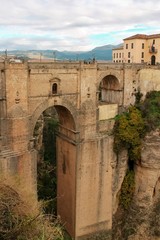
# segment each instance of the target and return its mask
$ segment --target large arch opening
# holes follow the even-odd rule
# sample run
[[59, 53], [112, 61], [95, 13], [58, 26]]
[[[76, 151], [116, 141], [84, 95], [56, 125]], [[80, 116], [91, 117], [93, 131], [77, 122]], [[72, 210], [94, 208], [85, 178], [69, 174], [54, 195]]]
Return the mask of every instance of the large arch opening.
[[55, 109], [56, 108], [49, 108], [43, 112], [38, 119], [34, 130], [35, 148], [37, 151], [37, 190], [38, 200], [42, 200], [46, 202], [45, 205], [44, 209], [47, 214], [52, 214], [56, 215], [56, 209], [57, 209], [56, 205], [57, 201], [56, 202], [57, 189], [56, 158], [56, 132], [58, 128], [58, 123], [59, 121], [57, 113]]
[[120, 85], [118, 79], [113, 75], [108, 75], [104, 77], [100, 83], [99, 88], [99, 100], [100, 102], [104, 102], [110, 104], [116, 103], [120, 104], [122, 99], [122, 90], [120, 89]]
[[75, 127], [75, 122], [71, 113], [66, 107], [58, 105], [45, 110], [40, 116], [36, 123], [34, 132], [35, 142], [35, 147], [38, 152], [38, 160], [37, 164], [38, 168], [38, 199], [46, 200], [49, 204], [47, 206], [46, 211], [54, 214], [60, 216], [61, 220], [70, 236], [74, 238], [75, 212], [75, 179], [76, 153], [76, 138], [77, 133]]

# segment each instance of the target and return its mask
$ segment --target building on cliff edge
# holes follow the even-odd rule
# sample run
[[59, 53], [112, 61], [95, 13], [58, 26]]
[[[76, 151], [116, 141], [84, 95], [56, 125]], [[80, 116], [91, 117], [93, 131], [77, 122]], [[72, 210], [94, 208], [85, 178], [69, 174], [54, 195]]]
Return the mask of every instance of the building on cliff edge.
[[146, 63], [152, 65], [160, 64], [160, 34], [147, 35], [143, 34], [137, 34], [124, 39], [123, 40], [123, 44], [121, 47], [113, 49], [112, 52], [112, 61], [116, 63]]

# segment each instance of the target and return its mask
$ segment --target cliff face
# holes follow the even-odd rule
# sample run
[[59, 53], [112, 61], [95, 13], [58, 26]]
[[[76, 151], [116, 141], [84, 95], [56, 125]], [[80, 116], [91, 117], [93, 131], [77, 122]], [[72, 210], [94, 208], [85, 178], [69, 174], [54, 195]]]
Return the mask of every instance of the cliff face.
[[142, 235], [147, 240], [151, 239], [152, 240], [160, 239], [160, 130], [152, 132], [146, 136], [143, 142], [143, 145], [141, 153], [141, 164], [136, 166], [135, 171], [135, 181], [136, 185], [135, 194], [135, 200], [136, 204], [139, 208], [143, 209], [142, 214], [146, 215], [145, 216], [145, 220], [140, 226], [135, 238], [130, 239], [141, 239]]
[[112, 187], [113, 191], [113, 214], [115, 214], [117, 210], [119, 202], [119, 198], [121, 190], [122, 183], [124, 179], [127, 170], [128, 164], [128, 154], [126, 150], [123, 150], [119, 155], [117, 158], [113, 158], [112, 166], [113, 170], [113, 183]]
[[[127, 240], [160, 240], [160, 130], [148, 133], [145, 138], [142, 145], [141, 158], [141, 162], [136, 164], [134, 169], [135, 173], [135, 193], [133, 198], [133, 202], [127, 211], [118, 210], [116, 214], [116, 219], [114, 228], [115, 234], [113, 234], [113, 239], [120, 240], [120, 239]], [[125, 175], [127, 162], [124, 158], [124, 153], [120, 163], [117, 166], [116, 172], [118, 177], [120, 177], [117, 185], [113, 184], [114, 195], [113, 200], [114, 206], [114, 210], [117, 209], [118, 201], [114, 200], [119, 198], [118, 197], [123, 179]], [[120, 230], [120, 234], [116, 233]]]
[[136, 200], [140, 203], [138, 204], [151, 205], [160, 197], [160, 131], [156, 130], [158, 131], [152, 132], [145, 137], [141, 153], [141, 165], [137, 165], [135, 170], [136, 172]]

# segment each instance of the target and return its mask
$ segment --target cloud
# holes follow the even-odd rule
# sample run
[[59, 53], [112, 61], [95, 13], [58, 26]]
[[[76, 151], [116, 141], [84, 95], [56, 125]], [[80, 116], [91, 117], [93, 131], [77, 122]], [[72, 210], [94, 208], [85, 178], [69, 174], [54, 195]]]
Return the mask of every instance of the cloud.
[[71, 1], [67, 0], [29, 0], [25, 1], [15, 0], [8, 0], [3, 2], [0, 9], [0, 31], [1, 35], [0, 40], [0, 49], [47, 49], [70, 50], [84, 50], [91, 49], [96, 46], [104, 45], [113, 43], [113, 44], [122, 42], [122, 39], [136, 33], [143, 33], [147, 34], [160, 32], [159, 23], [160, 2], [157, 2], [155, 7], [151, 0], [127, 0], [123, 1], [113, 0], [112, 1], [106, 0], [80, 0], [82, 1], [74, 0]]

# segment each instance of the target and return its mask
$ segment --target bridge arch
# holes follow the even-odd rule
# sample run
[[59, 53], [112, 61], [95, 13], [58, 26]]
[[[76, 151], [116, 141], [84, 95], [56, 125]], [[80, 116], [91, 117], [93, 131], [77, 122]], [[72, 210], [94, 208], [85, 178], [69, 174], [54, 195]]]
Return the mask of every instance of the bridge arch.
[[[64, 124], [64, 111], [66, 114], [66, 116], [68, 116], [70, 120], [70, 126], [68, 126], [69, 122], [65, 122], [66, 125], [67, 123], [66, 127], [72, 127], [73, 130], [76, 130], [76, 117], [75, 115], [76, 111], [74, 107], [71, 103], [67, 101], [63, 101], [63, 104], [59, 99], [59, 98], [51, 98], [46, 100], [37, 106], [37, 107], [32, 114], [30, 120], [30, 137], [32, 138], [35, 126], [38, 119], [43, 112], [47, 109], [51, 107], [55, 107], [56, 110], [59, 115], [61, 121], [60, 125], [63, 121], [63, 126]], [[71, 122], [71, 117], [72, 119], [72, 125]]]
[[57, 213], [61, 218], [62, 222], [63, 222], [68, 233], [73, 237], [75, 233], [74, 234], [75, 222], [75, 201], [76, 187], [75, 189], [76, 183], [76, 168], [77, 150], [77, 146], [76, 141], [77, 137], [75, 117], [74, 107], [69, 103], [65, 101], [65, 103], [60, 102], [57, 98], [53, 98], [49, 101], [45, 101], [38, 106], [34, 112], [31, 120], [33, 129], [31, 131], [33, 136], [34, 129], [37, 121], [41, 114], [50, 107], [54, 107], [56, 111], [58, 116], [59, 124], [58, 130], [56, 136], [56, 158], [57, 180]]

